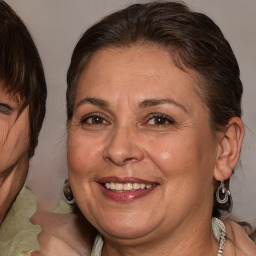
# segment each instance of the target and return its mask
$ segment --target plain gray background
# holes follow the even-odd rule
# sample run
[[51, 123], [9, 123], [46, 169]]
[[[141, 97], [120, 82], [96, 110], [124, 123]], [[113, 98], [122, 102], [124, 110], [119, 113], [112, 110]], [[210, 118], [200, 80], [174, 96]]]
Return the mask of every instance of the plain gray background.
[[[54, 207], [60, 196], [64, 180], [67, 176], [66, 157], [66, 126], [65, 105], [66, 73], [70, 60], [72, 51], [78, 39], [88, 26], [92, 24], [105, 15], [128, 5], [140, 1], [122, 0], [6, 0], [24, 21], [33, 35], [44, 65], [48, 88], [47, 113], [36, 154], [32, 160], [27, 184], [39, 197], [40, 208], [49, 209]], [[209, 16], [219, 25], [232, 47], [240, 65], [242, 82], [244, 86], [243, 109], [243, 117], [246, 127], [246, 135], [242, 151], [241, 162], [232, 178], [231, 188], [234, 204], [234, 215], [240, 219], [247, 220], [256, 225], [256, 112], [256, 53], [255, 49], [256, 43], [256, 0], [186, 0], [185, 2], [193, 10], [205, 13]]]

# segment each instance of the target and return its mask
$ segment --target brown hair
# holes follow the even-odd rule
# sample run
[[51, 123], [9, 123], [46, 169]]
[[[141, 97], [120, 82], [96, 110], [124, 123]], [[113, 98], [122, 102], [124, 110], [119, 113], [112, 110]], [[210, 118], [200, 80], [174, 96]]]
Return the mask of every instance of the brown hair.
[[23, 22], [11, 8], [4, 1], [0, 0], [0, 79], [3, 83], [4, 89], [12, 95], [18, 95], [24, 103], [23, 104], [20, 113], [24, 110], [25, 107], [29, 106], [30, 138], [29, 157], [33, 156], [35, 148], [38, 142], [38, 137], [45, 114], [45, 108], [47, 92], [45, 78], [41, 60], [36, 47], [30, 34]]
[[[77, 85], [81, 74], [85, 68], [92, 55], [97, 51], [105, 47], [128, 47], [137, 43], [150, 42], [164, 47], [170, 54], [176, 66], [186, 72], [186, 68], [196, 70], [198, 79], [199, 93], [205, 103], [209, 109], [210, 119], [210, 124], [213, 130], [219, 130], [225, 128], [231, 118], [235, 116], [241, 117], [241, 98], [243, 89], [240, 79], [240, 73], [237, 61], [229, 44], [218, 27], [210, 18], [203, 14], [191, 11], [188, 7], [181, 3], [173, 2], [152, 2], [144, 4], [134, 4], [127, 8], [109, 15], [88, 29], [81, 37], [74, 50], [67, 76], [68, 87], [66, 96], [67, 102], [67, 117], [69, 121], [72, 118]], [[224, 207], [217, 205], [215, 200], [213, 215], [217, 216], [221, 213], [216, 209], [225, 210], [231, 210], [231, 202], [227, 203]]]

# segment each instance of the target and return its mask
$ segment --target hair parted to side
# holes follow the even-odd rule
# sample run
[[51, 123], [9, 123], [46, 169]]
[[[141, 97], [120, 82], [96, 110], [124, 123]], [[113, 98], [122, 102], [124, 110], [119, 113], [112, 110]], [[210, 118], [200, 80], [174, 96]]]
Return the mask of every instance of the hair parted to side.
[[[241, 100], [243, 89], [240, 77], [240, 73], [238, 64], [230, 45], [217, 25], [207, 16], [203, 14], [191, 11], [188, 7], [181, 3], [175, 2], [161, 2], [163, 1], [140, 4], [135, 4], [107, 16], [87, 30], [82, 36], [75, 47], [67, 75], [67, 83], [68, 85], [66, 97], [67, 103], [67, 120], [72, 119], [77, 86], [80, 76], [94, 53], [106, 47], [129, 47], [135, 44], [141, 44], [149, 42], [164, 48], [168, 51], [175, 65], [185, 72], [189, 69], [195, 70], [197, 74], [199, 94], [209, 110], [210, 119], [209, 121], [213, 131], [224, 129], [231, 118], [236, 116], [241, 117]], [[217, 216], [223, 211], [229, 211], [231, 208], [231, 204], [216, 207], [214, 203], [213, 215]]]
[[29, 157], [33, 156], [35, 148], [38, 142], [38, 137], [45, 114], [47, 92], [45, 78], [41, 60], [36, 47], [30, 34], [22, 20], [17, 15], [3, 0], [0, 0], [0, 79], [3, 83], [4, 89], [8, 93], [20, 97], [23, 103], [20, 113], [24, 110], [25, 107], [29, 106], [30, 138]]

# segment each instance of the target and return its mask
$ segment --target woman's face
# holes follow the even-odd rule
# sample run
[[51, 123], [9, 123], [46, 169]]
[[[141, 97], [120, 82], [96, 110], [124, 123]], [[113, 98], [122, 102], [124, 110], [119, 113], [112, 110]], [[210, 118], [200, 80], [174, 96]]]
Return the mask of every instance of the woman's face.
[[0, 201], [0, 224], [11, 204], [22, 187], [25, 181], [27, 175], [28, 163], [29, 134], [29, 120], [28, 107], [18, 116], [22, 102], [16, 96], [11, 96], [3, 90], [2, 84], [0, 81], [0, 190], [1, 194]]
[[198, 95], [195, 72], [189, 70], [185, 72], [177, 68], [173, 63], [167, 51], [152, 45], [137, 45], [127, 48], [109, 48], [98, 51], [92, 58], [80, 78], [77, 90], [73, 117], [69, 124], [68, 153], [69, 177], [76, 200], [83, 213], [94, 226], [107, 238], [133, 239], [158, 238], [172, 234], [172, 230], [177, 233], [179, 229], [210, 218], [213, 204], [213, 176], [219, 147], [217, 134], [212, 131], [209, 125], [209, 114], [207, 108]]

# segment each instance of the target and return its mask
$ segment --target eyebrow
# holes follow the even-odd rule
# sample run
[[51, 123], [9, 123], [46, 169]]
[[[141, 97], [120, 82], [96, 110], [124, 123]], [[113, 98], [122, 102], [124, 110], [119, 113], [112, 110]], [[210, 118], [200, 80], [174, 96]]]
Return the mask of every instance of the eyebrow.
[[161, 99], [149, 99], [142, 101], [139, 105], [139, 107], [143, 108], [155, 106], [165, 104], [170, 104], [175, 105], [175, 106], [180, 108], [187, 113], [188, 113], [188, 110], [181, 104], [172, 99], [168, 98], [165, 98]]
[[[170, 104], [175, 105], [175, 106], [180, 108], [187, 113], [188, 113], [187, 109], [181, 104], [172, 99], [168, 98], [163, 98], [165, 99], [148, 99], [144, 100], [139, 104], [139, 108], [144, 108], [151, 107], [164, 104]], [[75, 109], [84, 104], [89, 103], [96, 106], [104, 108], [108, 108], [110, 105], [108, 102], [102, 99], [91, 97], [86, 97], [78, 102], [75, 106]]]
[[102, 99], [90, 97], [87, 97], [81, 100], [75, 105], [75, 109], [84, 104], [89, 103], [93, 105], [105, 108], [109, 107], [109, 103], [106, 101]]

